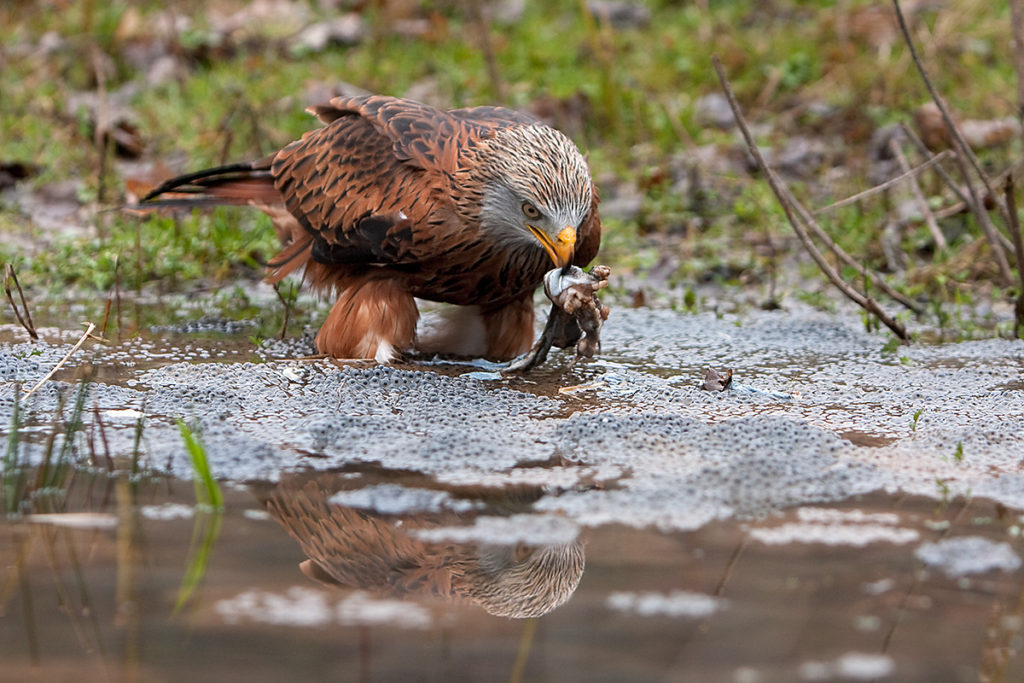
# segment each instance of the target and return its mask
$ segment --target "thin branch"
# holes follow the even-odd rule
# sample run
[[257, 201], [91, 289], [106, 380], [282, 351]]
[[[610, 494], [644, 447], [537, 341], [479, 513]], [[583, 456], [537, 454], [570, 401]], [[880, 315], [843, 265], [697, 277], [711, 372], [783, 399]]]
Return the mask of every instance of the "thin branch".
[[960, 149], [960, 151], [969, 162], [991, 196], [995, 198], [996, 194], [972, 149], [953, 120], [944, 100], [931, 81], [918, 54], [898, 0], [892, 0], [901, 31], [916, 67], [924, 83], [937, 107], [938, 107], [952, 139]]
[[[1021, 5], [1021, 0], [1010, 0], [1011, 20], [1014, 47], [1015, 69], [1017, 77], [1017, 110], [1018, 121], [1022, 123], [1021, 127], [1022, 143], [1024, 143], [1024, 9]], [[1024, 262], [1019, 244], [1021, 238], [1019, 220], [1015, 210], [1011, 208], [1008, 195], [1007, 200], [1007, 212], [1009, 216], [1009, 227], [1014, 244], [1016, 257], [1016, 264], [1019, 277], [1024, 278]], [[1021, 316], [1020, 309], [1024, 304], [1024, 281], [1022, 281], [1021, 297], [1018, 301], [1018, 311]], [[1012, 183], [1012, 175], [1008, 180]]]
[[903, 341], [908, 341], [909, 337], [903, 325], [888, 315], [875, 300], [858, 292], [841, 278], [839, 274], [828, 262], [814, 244], [796, 216], [794, 207], [799, 207], [803, 215], [809, 215], [792, 196], [782, 181], [765, 161], [751, 134], [748, 126], [743, 116], [717, 54], [713, 54], [712, 59], [714, 67], [742, 134], [750, 152], [766, 176], [790, 223], [805, 248], [822, 271], [836, 287], [857, 304], [874, 315]]
[[[951, 156], [956, 154], [951, 150], [944, 150], [938, 156], [933, 154], [914, 131], [906, 122], [901, 121], [899, 125], [906, 136], [926, 159], [934, 158], [943, 154], [947, 154]], [[942, 165], [935, 166], [935, 170], [949, 188], [958, 197], [965, 207], [970, 204], [970, 199], [963, 191], [952, 177], [948, 173]]]
[[867, 269], [857, 261], [835, 242], [800, 202], [794, 197], [787, 186], [782, 185], [788, 200], [795, 208], [798, 214], [805, 224], [836, 256], [841, 261], [847, 266], [854, 269], [860, 277], [872, 282], [890, 297], [915, 313], [922, 314], [925, 308], [891, 287], [879, 273]]
[[[940, 229], [917, 180], [912, 177], [910, 184], [913, 194], [938, 250], [943, 252], [948, 246], [947, 241]], [[899, 143], [894, 139], [890, 139], [890, 148], [904, 174], [909, 173], [909, 163]]]
[[26, 391], [24, 398], [27, 398], [38, 389], [54, 375], [78, 350], [91, 335], [96, 326], [94, 323], [88, 323], [88, 327], [81, 337], [64, 358], [30, 389]]
[[916, 167], [904, 170], [900, 175], [866, 190], [813, 211], [813, 215], [817, 216], [835, 209], [850, 205], [887, 189], [907, 179], [916, 177], [920, 173], [953, 154], [950, 150], [943, 150], [940, 154], [932, 156]]
[[[956, 215], [968, 210], [970, 206], [970, 199], [965, 197], [955, 184], [949, 185], [955, 190], [960, 197], [965, 199], [935, 212], [936, 218], [941, 220], [950, 216]], [[1010, 174], [1019, 173], [1024, 170], [1024, 160], [1018, 160], [1002, 171], [996, 177], [994, 181], [996, 186], [1001, 187], [1005, 184], [1007, 178]], [[1001, 233], [996, 235], [1006, 251], [1012, 251], [1013, 247], [1010, 239]], [[950, 183], [954, 183], [953, 179], [948, 179]], [[942, 167], [935, 167], [938, 169]]]
[[[13, 267], [9, 262], [5, 266], [5, 277], [4, 288], [7, 298], [18, 321], [26, 330], [33, 341], [37, 341], [39, 338], [33, 323], [29, 309], [24, 294]], [[24, 319], [13, 297], [11, 287], [11, 282], [13, 282], [18, 292], [22, 307], [24, 310]]]
[[279, 335], [279, 339], [283, 340], [285, 338], [289, 321], [292, 306], [291, 304], [282, 293], [280, 289], [281, 283], [277, 282], [273, 286], [275, 293], [284, 307], [283, 319]]
[[1019, 337], [1024, 328], [1024, 267], [1020, 266], [1024, 263], [1024, 235], [1022, 235], [1016, 203], [1012, 173], [1007, 179], [1004, 188], [1007, 207], [1010, 218], [1010, 230], [1014, 245], [1016, 260], [1018, 266], [1017, 271], [1020, 287], [1015, 306], [1015, 319], [1014, 336]]
[[490, 19], [487, 13], [487, 3], [476, 0], [469, 0], [465, 4], [478, 35], [481, 50], [484, 55], [493, 94], [498, 103], [504, 103], [506, 98], [506, 88], [499, 68], [496, 54], [491, 36], [491, 28]]
[[991, 197], [1000, 204], [986, 175], [981, 168], [972, 150], [953, 121], [943, 99], [934, 86], [925, 69], [915, 47], [898, 0], [893, 0], [893, 4], [902, 33], [912, 58], [934, 102], [939, 109], [959, 152], [955, 157], [971, 198], [971, 206], [990, 246], [1004, 284], [1009, 284], [1013, 282], [1012, 274], [1002, 245], [997, 237], [998, 233], [982, 203], [972, 182], [964, 158], [969, 161]]
[[[1024, 124], [1024, 10], [1021, 5], [1021, 0], [1010, 0], [1011, 21], [1014, 49], [1015, 67], [1017, 78], [1017, 115], [1020, 122]], [[1024, 125], [1021, 128], [1022, 141], [1024, 141]], [[1021, 267], [1019, 260], [1017, 268]]]

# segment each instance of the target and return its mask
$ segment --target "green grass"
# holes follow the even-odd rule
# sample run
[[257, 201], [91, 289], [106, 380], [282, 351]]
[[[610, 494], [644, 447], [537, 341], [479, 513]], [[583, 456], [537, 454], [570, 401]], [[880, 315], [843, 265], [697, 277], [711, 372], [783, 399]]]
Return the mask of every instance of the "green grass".
[[210, 468], [205, 449], [198, 437], [183, 419], [177, 418], [176, 422], [192, 464], [197, 506], [198, 512], [196, 516], [189, 552], [189, 558], [175, 604], [174, 612], [178, 612], [188, 601], [203, 581], [222, 522], [224, 506], [223, 496]]
[[196, 435], [184, 420], [177, 418], [176, 422], [192, 464], [193, 468], [193, 479], [195, 484], [197, 505], [214, 510], [221, 510], [223, 506], [223, 497], [219, 487], [210, 469], [205, 449]]
[[[814, 207], [867, 188], [863, 167], [868, 137], [878, 125], [904, 120], [928, 97], [901, 41], [881, 22], [873, 32], [859, 32], [857, 18], [889, 3], [849, 2], [847, 16], [826, 0], [786, 0], [774, 3], [712, 3], [705, 13], [696, 3], [650, 0], [653, 21], [644, 28], [613, 28], [585, 16], [578, 0], [529, 3], [519, 19], [490, 28], [507, 105], [526, 109], [542, 98], [565, 110], [565, 127], [588, 154], [596, 176], [614, 185], [636, 186], [644, 196], [638, 221], [607, 221], [603, 260], [619, 270], [644, 272], [664, 248], [678, 250], [681, 265], [672, 282], [687, 285], [713, 278], [728, 286], [763, 281], [774, 266], [748, 248], [753, 234], [779, 242], [790, 234], [781, 211], [763, 180], [741, 169], [701, 169], [700, 191], [680, 193], [675, 176], [699, 147], [733, 147], [735, 133], [701, 126], [695, 103], [720, 89], [709, 62], [712, 49], [719, 54], [752, 124], [775, 124], [759, 142], [774, 145], [793, 135], [813, 135], [840, 143], [846, 177], [812, 179], [794, 189]], [[418, 14], [432, 23], [430, 32], [412, 37], [395, 33], [381, 15], [365, 12], [369, 36], [358, 44], [308, 54], [285, 40], [291, 26], [272, 26], [251, 42], [220, 43], [198, 0], [173, 3], [178, 15], [193, 17], [192, 26], [172, 40], [167, 52], [185, 55], [183, 77], [150, 86], [131, 60], [132, 51], [154, 38], [145, 29], [166, 3], [106, 3], [84, 0], [56, 13], [39, 3], [18, 2], [0, 7], [0, 54], [4, 59], [0, 121], [0, 161], [25, 160], [41, 167], [34, 186], [80, 177], [84, 200], [97, 196], [100, 155], [84, 110], [68, 109], [76, 92], [96, 90], [95, 54], [110, 57], [103, 85], [111, 94], [128, 83], [139, 85], [129, 99], [147, 160], [173, 159], [175, 172], [261, 156], [291, 141], [316, 124], [303, 110], [311, 93], [344, 81], [369, 90], [402, 96], [414, 87], [438, 103], [461, 106], [495, 102], [495, 93], [474, 27], [458, 2], [421, 2]], [[267, 221], [255, 211], [225, 209], [173, 218], [99, 214], [88, 235], [49, 236], [0, 205], [0, 232], [25, 238], [0, 245], [0, 259], [16, 263], [28, 286], [60, 297], [71, 287], [107, 293], [113, 285], [115, 258], [119, 260], [122, 287], [182, 291], [195, 283], [257, 277], [275, 243]], [[1007, 3], [966, 0], [923, 11], [913, 19], [915, 38], [938, 89], [965, 117], [992, 118], [1013, 114], [1015, 78], [1005, 47], [1010, 42]], [[949, 303], [991, 277], [960, 257], [980, 233], [972, 218], [956, 217], [957, 239], [945, 255], [922, 253], [927, 229], [912, 225], [901, 244], [916, 260], [900, 287]], [[849, 251], [874, 269], [886, 266], [877, 242], [889, 208], [875, 199], [824, 215], [823, 226]], [[1015, 141], [1012, 148], [983, 155], [996, 170], [1021, 151]], [[31, 50], [48, 31], [65, 39], [43, 57]], [[122, 171], [110, 169], [111, 206], [121, 201]], [[693, 240], [652, 243], [650, 235], [680, 236], [688, 230]], [[811, 103], [833, 109], [831, 117], [815, 116]], [[310, 2], [313, 18], [329, 18]]]
[[65, 292], [70, 285], [106, 292], [115, 285], [115, 260], [120, 261], [121, 288], [129, 290], [159, 282], [161, 289], [172, 291], [183, 288], [204, 277], [218, 283], [240, 275], [254, 277], [262, 271], [262, 264], [276, 249], [272, 231], [264, 215], [258, 212], [222, 207], [206, 213], [197, 212], [179, 218], [155, 215], [139, 218], [111, 214], [105, 237], [58, 240], [51, 246], [28, 252], [18, 248], [0, 244], [0, 259], [14, 264], [28, 284], [48, 289], [54, 294]]
[[[75, 469], [96, 465], [91, 443], [86, 437], [86, 415], [91, 386], [88, 380], [78, 381], [69, 412], [65, 391], [58, 392], [56, 410], [49, 416], [37, 415], [27, 408], [20, 384], [14, 384], [13, 409], [4, 457], [0, 463], [1, 496], [6, 514], [16, 516], [33, 512], [57, 512], [62, 511]], [[32, 467], [23, 457], [21, 452], [30, 447], [30, 442], [41, 446], [41, 461]], [[26, 436], [37, 432], [41, 433], [40, 437]], [[41, 445], [34, 438], [42, 438]], [[29, 424], [35, 429], [24, 429]], [[36, 426], [45, 426], [41, 432]]]

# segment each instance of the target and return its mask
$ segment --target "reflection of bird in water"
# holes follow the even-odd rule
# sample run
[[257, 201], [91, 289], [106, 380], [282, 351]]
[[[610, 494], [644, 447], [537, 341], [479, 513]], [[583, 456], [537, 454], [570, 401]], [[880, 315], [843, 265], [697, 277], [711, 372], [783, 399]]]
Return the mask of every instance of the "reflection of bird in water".
[[300, 564], [303, 574], [322, 583], [364, 589], [391, 596], [420, 595], [469, 599], [493, 615], [514, 618], [536, 617], [547, 613], [567, 601], [577, 588], [585, 566], [582, 543], [537, 547], [445, 542], [424, 542], [408, 532], [459, 522], [453, 513], [385, 516], [328, 502], [334, 491], [322, 485], [328, 481], [323, 477], [300, 484], [289, 480], [256, 494], [271, 513], [298, 542], [309, 559]]
[[[585, 159], [568, 137], [524, 114], [497, 106], [443, 111], [414, 101], [380, 96], [334, 98], [330, 104], [309, 108], [325, 125], [264, 159], [204, 170], [169, 180], [142, 199], [151, 206], [229, 204], [255, 205], [270, 216], [284, 247], [270, 262], [266, 280], [274, 283], [303, 266], [306, 280], [318, 293], [339, 295], [315, 340], [320, 352], [343, 358], [375, 358], [383, 363], [408, 348], [508, 359], [530, 348], [533, 337], [533, 294], [550, 266], [585, 265], [597, 254], [601, 231], [596, 194]], [[464, 306], [432, 340], [415, 339], [418, 313], [414, 297]]]

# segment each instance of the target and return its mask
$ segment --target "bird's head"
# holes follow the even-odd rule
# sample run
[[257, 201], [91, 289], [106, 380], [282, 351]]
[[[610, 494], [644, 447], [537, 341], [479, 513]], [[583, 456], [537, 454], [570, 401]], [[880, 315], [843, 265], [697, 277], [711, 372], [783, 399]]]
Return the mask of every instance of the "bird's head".
[[527, 618], [543, 616], [569, 600], [577, 589], [585, 568], [584, 546], [578, 539], [569, 543], [544, 546], [505, 546], [485, 545], [475, 548], [475, 562], [466, 563], [463, 573], [454, 580], [456, 591], [476, 602], [490, 614], [510, 618]]
[[578, 229], [591, 208], [592, 182], [587, 163], [573, 143], [559, 131], [545, 125], [537, 124], [501, 129], [481, 144], [474, 174], [478, 173], [483, 189], [480, 213], [482, 227], [498, 236], [512, 246], [543, 249], [558, 268], [571, 264], [574, 255]]

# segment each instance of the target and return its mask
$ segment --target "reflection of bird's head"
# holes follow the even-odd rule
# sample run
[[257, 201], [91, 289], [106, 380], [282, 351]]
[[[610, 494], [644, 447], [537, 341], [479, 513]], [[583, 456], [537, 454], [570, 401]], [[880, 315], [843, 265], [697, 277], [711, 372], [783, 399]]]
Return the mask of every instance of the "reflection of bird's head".
[[479, 549], [475, 568], [470, 566], [456, 582], [461, 592], [471, 598], [492, 615], [513, 618], [539, 617], [551, 611], [567, 601], [575, 591], [583, 574], [585, 559], [583, 547], [579, 541], [567, 544], [537, 547], [517, 546], [485, 546]]
[[592, 182], [587, 163], [573, 143], [558, 131], [543, 124], [505, 127], [477, 144], [474, 178], [482, 183], [481, 221], [484, 228], [504, 237], [510, 247], [526, 244], [543, 247], [556, 266], [563, 267], [570, 263], [574, 255], [577, 230], [590, 209], [592, 196]]

